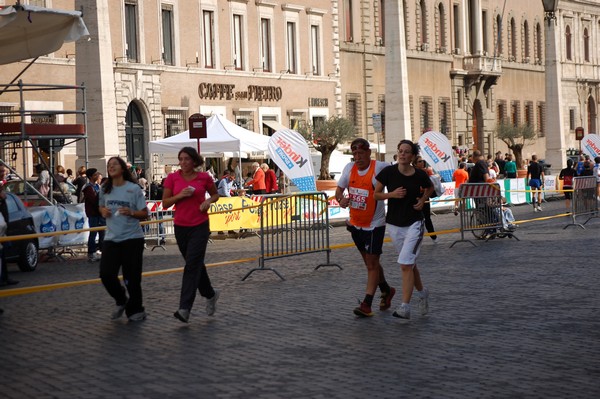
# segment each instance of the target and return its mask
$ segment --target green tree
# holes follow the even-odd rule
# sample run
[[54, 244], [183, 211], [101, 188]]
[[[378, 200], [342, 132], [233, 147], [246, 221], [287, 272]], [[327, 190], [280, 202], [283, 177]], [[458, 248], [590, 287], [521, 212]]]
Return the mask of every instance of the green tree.
[[515, 161], [518, 168], [523, 166], [522, 150], [525, 145], [533, 143], [537, 137], [533, 127], [531, 125], [524, 123], [516, 125], [507, 121], [502, 121], [496, 126], [495, 131], [496, 137], [504, 142], [513, 153], [515, 157]]
[[329, 172], [329, 163], [332, 152], [337, 148], [338, 144], [342, 143], [350, 139], [355, 137], [356, 130], [352, 121], [344, 117], [333, 116], [322, 122], [317, 123], [314, 125], [307, 123], [300, 127], [298, 131], [312, 146], [316, 150], [321, 153], [321, 163], [319, 177], [320, 180], [331, 180]]

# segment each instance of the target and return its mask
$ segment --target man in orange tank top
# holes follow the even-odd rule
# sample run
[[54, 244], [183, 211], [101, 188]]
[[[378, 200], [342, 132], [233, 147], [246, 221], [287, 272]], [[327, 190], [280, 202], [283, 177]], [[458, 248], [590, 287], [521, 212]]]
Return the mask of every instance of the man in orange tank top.
[[[381, 292], [380, 311], [390, 308], [395, 289], [389, 286], [385, 279], [384, 272], [380, 262], [385, 231], [385, 209], [383, 201], [378, 201], [374, 199], [375, 176], [389, 164], [371, 159], [371, 152], [368, 140], [357, 138], [351, 144], [351, 150], [355, 161], [350, 163], [343, 169], [336, 191], [336, 199], [342, 208], [350, 207], [350, 220], [346, 222], [355, 244], [360, 253], [367, 268], [367, 285], [365, 298], [353, 312], [359, 317], [367, 317], [374, 316], [371, 308], [373, 299], [378, 286]], [[343, 196], [347, 188], [348, 196]]]

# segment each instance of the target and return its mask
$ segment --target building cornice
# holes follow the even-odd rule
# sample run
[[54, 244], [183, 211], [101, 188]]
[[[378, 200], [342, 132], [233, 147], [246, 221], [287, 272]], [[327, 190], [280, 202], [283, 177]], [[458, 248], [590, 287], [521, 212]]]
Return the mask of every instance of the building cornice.
[[300, 5], [285, 3], [287, 4], [282, 4], [281, 7], [283, 11], [300, 12], [304, 10], [305, 8], [304, 6]]

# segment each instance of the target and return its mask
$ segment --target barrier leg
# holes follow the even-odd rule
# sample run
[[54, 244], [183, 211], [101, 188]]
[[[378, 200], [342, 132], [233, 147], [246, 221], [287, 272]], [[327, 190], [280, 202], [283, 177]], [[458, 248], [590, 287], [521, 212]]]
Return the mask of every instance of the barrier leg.
[[330, 260], [330, 254], [331, 250], [330, 249], [326, 251], [327, 255], [326, 254], [327, 262], [324, 264], [320, 264], [317, 266], [316, 266], [314, 270], [317, 270], [322, 267], [337, 267], [341, 270], [343, 270], [343, 268], [341, 266], [336, 263], [331, 263]]
[[285, 279], [278, 271], [273, 268], [265, 268], [264, 265], [264, 258], [262, 257], [260, 258], [259, 259], [259, 266], [260, 267], [251, 269], [242, 279], [242, 281], [245, 281], [253, 272], [258, 271], [271, 271], [277, 275], [282, 281], [285, 281]]

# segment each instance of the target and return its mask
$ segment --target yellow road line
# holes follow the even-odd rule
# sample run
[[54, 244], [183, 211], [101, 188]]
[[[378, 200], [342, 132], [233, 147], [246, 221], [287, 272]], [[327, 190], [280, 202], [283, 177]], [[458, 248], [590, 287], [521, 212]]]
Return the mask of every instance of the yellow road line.
[[[59, 283], [20, 288], [16, 288], [0, 290], [0, 298], [29, 294], [60, 289], [92, 284], [97, 284], [101, 283], [100, 278]], [[255, 261], [260, 257], [251, 257], [206, 264], [207, 268], [219, 267]], [[183, 267], [178, 267], [169, 269], [151, 271], [142, 273], [142, 277], [148, 277], [164, 275], [176, 273], [183, 271]], [[571, 216], [571, 214], [566, 213], [557, 215], [536, 218], [526, 220], [516, 221], [515, 224], [530, 223], [528, 222], [547, 220], [560, 217]], [[460, 228], [442, 230], [432, 233], [424, 233], [425, 236], [450, 234], [460, 232]], [[354, 243], [346, 243], [342, 244], [329, 245], [331, 250], [335, 250], [354, 247]], [[389, 237], [384, 239], [384, 242], [392, 242]]]

